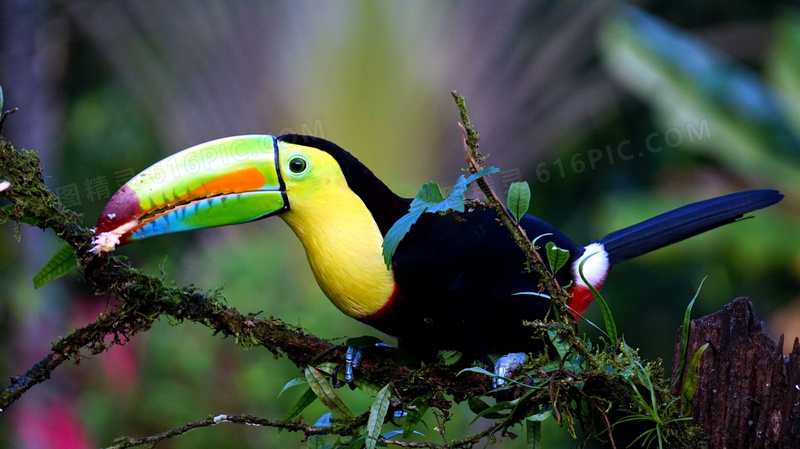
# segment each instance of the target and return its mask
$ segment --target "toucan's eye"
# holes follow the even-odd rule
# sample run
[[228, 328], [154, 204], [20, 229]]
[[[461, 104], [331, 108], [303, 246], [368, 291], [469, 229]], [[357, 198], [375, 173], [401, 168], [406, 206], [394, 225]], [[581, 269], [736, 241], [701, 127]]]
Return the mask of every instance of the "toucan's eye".
[[300, 156], [296, 156], [289, 160], [288, 166], [290, 171], [294, 174], [301, 174], [306, 170], [308, 165], [306, 160]]

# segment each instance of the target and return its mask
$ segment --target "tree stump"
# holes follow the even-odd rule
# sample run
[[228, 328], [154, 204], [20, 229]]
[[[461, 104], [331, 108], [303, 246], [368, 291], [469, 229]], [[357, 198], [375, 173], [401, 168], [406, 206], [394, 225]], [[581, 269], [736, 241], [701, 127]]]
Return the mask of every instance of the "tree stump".
[[796, 337], [790, 356], [784, 357], [782, 353], [783, 336], [776, 342], [766, 333], [763, 323], [757, 319], [752, 304], [745, 298], [737, 298], [719, 312], [691, 321], [684, 370], [679, 374], [681, 329], [679, 329], [673, 358], [672, 381], [681, 377], [672, 394], [679, 395], [685, 377], [694, 374], [687, 372], [693, 355], [704, 343], [710, 343], [697, 369], [697, 387], [691, 403], [692, 424], [701, 428], [708, 436], [707, 447], [714, 449], [733, 448], [800, 448], [800, 344]]

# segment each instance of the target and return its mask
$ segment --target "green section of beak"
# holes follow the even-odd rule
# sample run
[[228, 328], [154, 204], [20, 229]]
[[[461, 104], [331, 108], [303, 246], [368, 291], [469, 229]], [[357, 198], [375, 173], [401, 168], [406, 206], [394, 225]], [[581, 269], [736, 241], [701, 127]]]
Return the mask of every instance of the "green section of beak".
[[169, 157], [153, 165], [129, 181], [112, 197], [101, 215], [96, 231], [97, 245], [102, 245], [101, 239], [111, 237], [111, 243], [102, 247], [101, 251], [111, 251], [117, 245], [129, 241], [167, 233], [248, 222], [288, 210], [289, 206], [278, 165], [276, 138], [268, 135], [248, 135], [224, 138], [197, 145]]

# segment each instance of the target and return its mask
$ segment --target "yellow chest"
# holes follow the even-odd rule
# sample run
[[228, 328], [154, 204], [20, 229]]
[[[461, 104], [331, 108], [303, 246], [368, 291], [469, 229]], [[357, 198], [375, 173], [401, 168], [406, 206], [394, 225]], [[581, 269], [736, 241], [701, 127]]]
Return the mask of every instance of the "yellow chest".
[[311, 267], [319, 286], [336, 307], [353, 318], [360, 319], [377, 311], [384, 305], [394, 290], [394, 280], [392, 272], [384, 264], [382, 253], [382, 236], [371, 214], [359, 197], [347, 189], [332, 189], [334, 190], [302, 197], [299, 201], [293, 201], [291, 210], [281, 216], [293, 230], [303, 244]]

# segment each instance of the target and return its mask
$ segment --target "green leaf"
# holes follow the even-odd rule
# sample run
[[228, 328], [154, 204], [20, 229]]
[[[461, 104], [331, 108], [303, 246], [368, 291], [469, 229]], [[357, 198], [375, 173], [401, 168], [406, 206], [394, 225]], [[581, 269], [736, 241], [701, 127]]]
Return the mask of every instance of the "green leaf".
[[587, 260], [599, 253], [593, 253], [582, 260], [579, 266], [579, 273], [582, 280], [592, 293], [600, 308], [604, 319], [606, 330], [612, 345], [616, 347], [618, 339], [617, 329], [608, 304], [595, 288], [588, 282], [583, 273], [583, 267]]
[[367, 427], [368, 437], [365, 442], [366, 449], [375, 449], [377, 443], [377, 439], [380, 435], [384, 420], [390, 404], [391, 394], [390, 390], [391, 382], [381, 389], [370, 408], [370, 412]]
[[[470, 425], [474, 424], [477, 420], [483, 417], [490, 419], [502, 419], [508, 417], [510, 413], [510, 411], [514, 409], [516, 404], [516, 400], [514, 401], [503, 401], [499, 402], [492, 406], [478, 413], [475, 417], [470, 423]], [[508, 410], [509, 413], [500, 413]]]
[[462, 174], [458, 179], [453, 189], [448, 196], [444, 199], [438, 184], [432, 182], [426, 183], [416, 195], [409, 208], [409, 212], [394, 223], [384, 236], [383, 247], [384, 261], [387, 267], [391, 269], [391, 262], [397, 248], [402, 240], [423, 213], [445, 213], [451, 210], [463, 213], [464, 209], [465, 194], [469, 184], [483, 176], [500, 171], [494, 167], [488, 167], [466, 178]]
[[392, 259], [396, 250], [400, 243], [412, 226], [419, 218], [426, 209], [414, 209], [412, 208], [409, 213], [397, 220], [385, 235], [383, 243], [383, 251], [384, 261], [387, 267], [390, 268]]
[[709, 346], [709, 343], [706, 343], [696, 351], [689, 366], [688, 373], [684, 381], [681, 393], [681, 408], [684, 415], [691, 415], [691, 402], [696, 390], [698, 374], [697, 373], [697, 369], [700, 363], [703, 354]]
[[[381, 389], [380, 385], [370, 382], [366, 380], [359, 375], [355, 376], [354, 383], [358, 389], [367, 394], [373, 397], [377, 396], [377, 395]], [[343, 381], [343, 374], [341, 374], [342, 379]]]
[[331, 375], [337, 371], [341, 365], [341, 363], [329, 362], [324, 362], [315, 366], [315, 368], [321, 372], [326, 374]]
[[548, 261], [551, 273], [555, 274], [563, 267], [565, 263], [569, 260], [570, 254], [568, 250], [562, 249], [556, 246], [554, 242], [548, 242], [545, 246], [547, 254]]
[[292, 408], [286, 414], [282, 419], [282, 421], [287, 422], [291, 422], [298, 418], [305, 409], [317, 399], [317, 395], [309, 387], [298, 400]]
[[311, 389], [321, 402], [337, 416], [349, 417], [353, 417], [352, 413], [338, 396], [335, 392], [329, 381], [323, 376], [321, 372], [311, 366], [305, 368], [305, 377]]
[[551, 342], [556, 349], [560, 359], [564, 359], [570, 350], [569, 345], [568, 345], [562, 341], [558, 333], [554, 330], [548, 330], [547, 332]]
[[526, 428], [527, 438], [527, 449], [541, 449], [541, 421], [534, 421], [526, 420], [525, 424]]
[[424, 184], [416, 196], [416, 198], [424, 201], [430, 203], [437, 203], [443, 201], [444, 197], [439, 186], [437, 182], [429, 182]]
[[525, 417], [526, 421], [533, 422], [541, 422], [552, 416], [553, 411], [552, 407], [549, 406], [544, 408], [535, 414]]
[[433, 396], [433, 392], [429, 392], [422, 396], [416, 399], [407, 407], [408, 413], [403, 424], [403, 437], [406, 438], [411, 435], [422, 420], [429, 408], [428, 402]]
[[458, 363], [463, 357], [463, 353], [459, 351], [451, 351], [442, 351], [439, 356], [442, 362], [446, 366], [452, 366]]
[[507, 206], [517, 222], [519, 222], [523, 215], [528, 211], [531, 197], [531, 191], [527, 182], [523, 181], [519, 182], [515, 182], [510, 185], [507, 198]]
[[68, 273], [73, 269], [77, 268], [74, 249], [68, 245], [63, 245], [33, 278], [34, 287], [37, 289], [45, 285], [48, 281], [55, 280]]
[[286, 383], [281, 390], [278, 395], [279, 398], [287, 389], [300, 385], [307, 384], [307, 383], [304, 377], [299, 377], [294, 379], [293, 379]]
[[[691, 311], [698, 296], [707, 277], [704, 277], [701, 282], [694, 296], [686, 308], [684, 315], [681, 336], [681, 347], [679, 367], [676, 373], [682, 373], [686, 358], [686, 348], [687, 350], [689, 332], [691, 315]], [[677, 377], [675, 382], [677, 382]]]
[[491, 166], [483, 169], [475, 173], [470, 175], [466, 180], [467, 185], [471, 184], [479, 179], [483, 177], [491, 174], [501, 172], [498, 168]]
[[460, 175], [455, 185], [446, 198], [439, 202], [431, 204], [426, 211], [429, 213], [445, 213], [451, 210], [462, 212], [464, 211], [464, 204], [466, 191], [469, 185], [466, 179], [463, 175]]
[[469, 397], [468, 400], [468, 405], [471, 411], [476, 414], [480, 413], [491, 406], [482, 399], [478, 397]]

